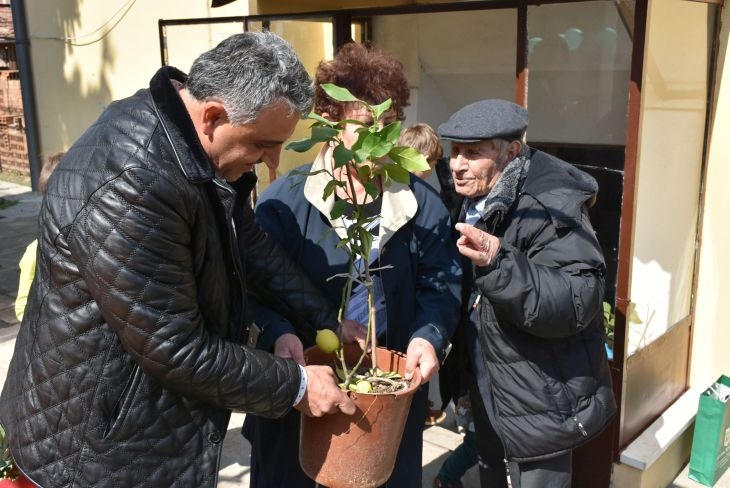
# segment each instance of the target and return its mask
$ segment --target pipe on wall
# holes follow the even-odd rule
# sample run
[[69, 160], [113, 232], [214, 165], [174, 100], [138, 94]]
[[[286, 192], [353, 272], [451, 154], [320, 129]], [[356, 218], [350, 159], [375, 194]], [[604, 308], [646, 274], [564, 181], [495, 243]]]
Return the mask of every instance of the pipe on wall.
[[26, 139], [32, 188], [37, 191], [38, 177], [42, 165], [41, 161], [37, 117], [35, 92], [28, 34], [26, 13], [24, 0], [11, 0], [11, 5], [13, 24], [15, 35], [16, 58], [18, 69], [23, 107]]

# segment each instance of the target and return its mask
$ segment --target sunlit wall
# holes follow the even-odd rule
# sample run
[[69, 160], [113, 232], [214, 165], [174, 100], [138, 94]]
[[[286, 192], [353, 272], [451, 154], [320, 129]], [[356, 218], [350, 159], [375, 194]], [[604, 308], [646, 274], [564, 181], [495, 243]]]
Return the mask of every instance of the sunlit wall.
[[633, 244], [633, 252], [629, 298], [634, 303], [641, 323], [629, 323], [628, 354], [652, 341], [689, 314], [694, 264], [707, 92], [709, 51], [708, 38], [708, 6], [702, 3], [679, 0], [650, 1], [648, 16], [647, 43], [644, 55], [644, 70]]
[[690, 382], [692, 386], [706, 387], [721, 374], [730, 374], [730, 354], [727, 347], [730, 342], [730, 330], [726, 306], [730, 304], [730, 194], [726, 185], [730, 178], [730, 166], [727, 161], [730, 150], [730, 139], [726, 136], [730, 130], [730, 68], [727, 64], [728, 34], [730, 15], [728, 8], [722, 8], [722, 31], [719, 36], [720, 45], [715, 96], [715, 111], [711, 121], [710, 141], [708, 156], [702, 231], [700, 235], [701, 246], [693, 337], [692, 360], [690, 375]]
[[[143, 1], [131, 0], [112, 0], [95, 3], [94, 7], [80, 0], [25, 0], [37, 105], [41, 150], [45, 154], [67, 148], [112, 100], [130, 95], [140, 88], [148, 86], [149, 80], [161, 63], [158, 33], [158, 19], [164, 19], [243, 15], [247, 14], [247, 3], [239, 1], [225, 7], [211, 9], [208, 1], [183, 2], [168, 0]], [[190, 54], [202, 52], [210, 46], [199, 43], [197, 37], [191, 39], [187, 48]], [[210, 38], [216, 40], [216, 33], [211, 33]], [[177, 66], [185, 72], [188, 66]]]

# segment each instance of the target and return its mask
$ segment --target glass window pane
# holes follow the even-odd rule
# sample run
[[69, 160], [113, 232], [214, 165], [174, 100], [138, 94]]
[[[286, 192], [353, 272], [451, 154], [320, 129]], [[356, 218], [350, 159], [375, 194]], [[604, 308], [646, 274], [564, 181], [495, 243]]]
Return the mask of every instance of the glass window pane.
[[435, 127], [443, 122], [454, 112], [468, 103], [486, 98], [503, 98], [515, 100], [515, 74], [517, 14], [515, 9], [378, 16], [372, 18], [373, 41], [394, 54], [404, 63], [411, 88], [411, 106], [406, 111], [408, 125], [423, 121]]
[[609, 1], [535, 6], [528, 8], [528, 56], [529, 78], [528, 104], [530, 113], [530, 123], [528, 137], [529, 141], [595, 144], [621, 145], [625, 143], [626, 117], [630, 71], [631, 40], [614, 3]]

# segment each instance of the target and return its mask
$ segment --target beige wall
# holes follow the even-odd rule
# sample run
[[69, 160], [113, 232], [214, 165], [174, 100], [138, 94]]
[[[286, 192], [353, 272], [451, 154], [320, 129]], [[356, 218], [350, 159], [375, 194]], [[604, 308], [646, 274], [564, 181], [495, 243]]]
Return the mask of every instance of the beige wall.
[[[291, 43], [293, 47], [298, 54], [307, 72], [314, 78], [319, 62], [324, 59], [332, 59], [334, 46], [332, 26], [330, 17], [323, 19], [311, 19], [300, 21], [270, 21], [269, 30], [281, 36]], [[291, 150], [283, 150], [280, 159], [280, 164], [276, 171], [276, 177], [280, 176], [304, 164], [312, 162], [322, 147], [318, 145], [304, 153], [298, 153]], [[259, 164], [256, 168], [256, 173], [259, 179], [257, 190], [263, 192], [270, 182], [269, 167]], [[295, 141], [309, 136], [310, 132], [311, 120], [306, 119], [299, 122], [290, 140]], [[253, 22], [250, 27], [253, 31], [261, 28], [260, 24]]]
[[632, 268], [629, 295], [643, 324], [629, 324], [628, 353], [632, 352], [655, 339], [690, 313], [690, 307], [704, 133], [708, 58], [706, 4], [681, 0], [652, 0], [649, 5], [646, 49], [644, 55], [644, 73], [640, 127], [639, 155]]
[[730, 192], [727, 185], [730, 180], [730, 165], [727, 158], [730, 153], [730, 139], [726, 136], [730, 130], [730, 67], [727, 63], [728, 29], [730, 22], [730, 9], [724, 8], [722, 12], [722, 31], [719, 37], [720, 45], [715, 97], [715, 113], [711, 120], [711, 126], [703, 218], [695, 319], [690, 377], [691, 386], [707, 387], [719, 374], [730, 374], [730, 317], [724, 306], [730, 305], [730, 219]]
[[[139, 88], [146, 87], [151, 76], [161, 64], [158, 35], [158, 19], [218, 17], [248, 14], [248, 3], [239, 1], [224, 7], [210, 9], [208, 0], [190, 1], [158, 0], [137, 1], [131, 0], [93, 0], [85, 2], [78, 0], [25, 0], [38, 114], [41, 152], [45, 154], [67, 148], [112, 100], [130, 95]], [[203, 52], [208, 46], [190, 46], [190, 51]], [[184, 71], [190, 66], [179, 66]]]

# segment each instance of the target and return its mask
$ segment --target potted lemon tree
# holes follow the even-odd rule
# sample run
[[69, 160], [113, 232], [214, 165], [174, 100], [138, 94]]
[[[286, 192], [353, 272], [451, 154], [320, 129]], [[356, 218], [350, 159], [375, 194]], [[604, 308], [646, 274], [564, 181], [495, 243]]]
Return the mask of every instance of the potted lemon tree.
[[[302, 152], [324, 142], [333, 147], [334, 168], [321, 170], [330, 177], [321, 197], [326, 201], [340, 188], [352, 190], [354, 174], [366, 192], [361, 199], [337, 200], [331, 210], [330, 220], [340, 219], [347, 210], [350, 223], [344, 236], [336, 244], [347, 253], [349, 264], [341, 297], [340, 320], [344, 317], [354, 286], [360, 286], [366, 289], [368, 307], [365, 348], [352, 344], [342, 344], [332, 331], [319, 331], [317, 339], [318, 346], [304, 352], [308, 364], [331, 364], [340, 378], [340, 387], [348, 391], [359, 410], [352, 416], [336, 414], [318, 418], [301, 416], [300, 463], [305, 473], [320, 484], [333, 488], [380, 486], [390, 477], [413, 394], [420, 383], [418, 375], [409, 381], [404, 378], [405, 356], [401, 353], [378, 347], [376, 340], [377, 328], [373, 284], [373, 271], [370, 258], [374, 240], [370, 224], [380, 216], [367, 213], [364, 209], [367, 199], [375, 200], [379, 196], [378, 180], [383, 186], [395, 182], [409, 184], [410, 172], [428, 169], [428, 164], [424, 156], [414, 148], [398, 146], [397, 142], [401, 131], [401, 122], [397, 121], [382, 127], [377, 123], [391, 107], [391, 99], [375, 106], [358, 99], [346, 89], [330, 84], [323, 84], [322, 88], [328, 96], [340, 102], [359, 104], [370, 112], [372, 124], [350, 119], [333, 121], [315, 114], [308, 115], [313, 120], [310, 137], [290, 144], [286, 148]], [[347, 124], [359, 125], [357, 141], [348, 149], [342, 141], [341, 135]], [[334, 171], [347, 166], [346, 178], [338, 178]], [[366, 458], [368, 462], [355, 462]]]

